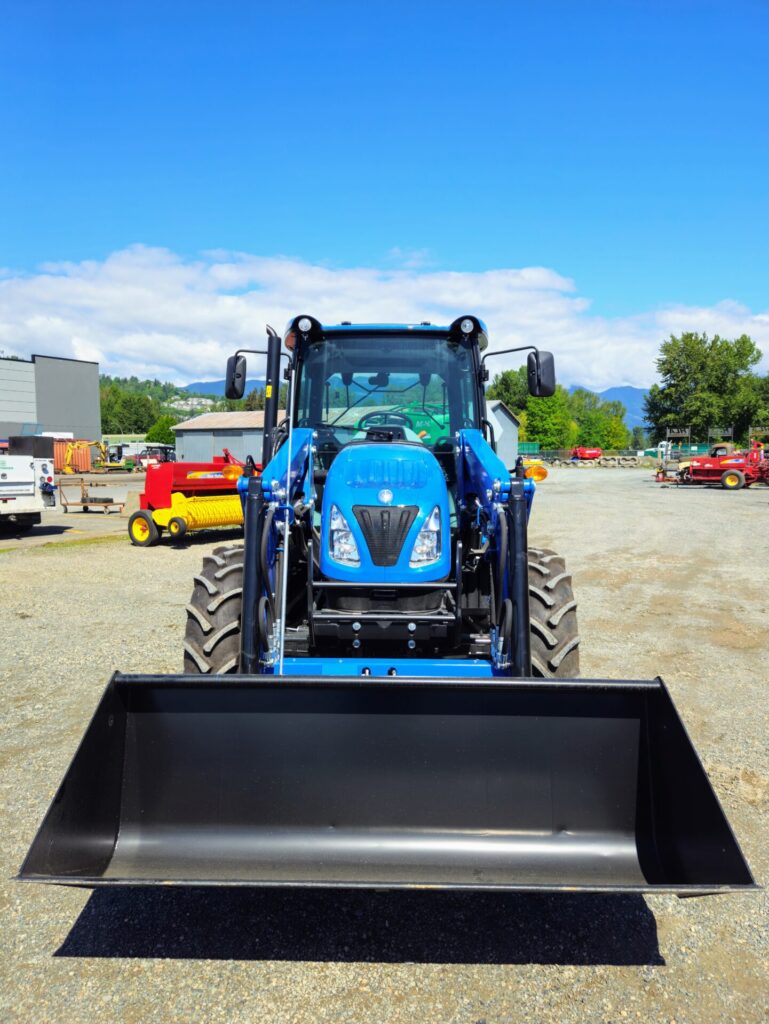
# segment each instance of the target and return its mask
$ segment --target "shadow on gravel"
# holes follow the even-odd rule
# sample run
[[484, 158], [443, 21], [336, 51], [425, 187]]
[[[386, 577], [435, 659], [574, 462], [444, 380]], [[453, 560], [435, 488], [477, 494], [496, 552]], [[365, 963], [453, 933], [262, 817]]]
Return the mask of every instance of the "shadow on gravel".
[[53, 537], [62, 535], [70, 531], [76, 527], [75, 523], [50, 525], [50, 524], [41, 525], [34, 525], [31, 529], [23, 530], [14, 529], [11, 524], [0, 524], [0, 539], [14, 539], [19, 540], [29, 537], [36, 539], [43, 537]]
[[174, 542], [164, 533], [160, 541], [161, 545], [167, 546], [173, 550], [184, 550], [206, 544], [217, 543], [222, 545], [235, 544], [243, 545], [243, 527], [238, 526], [230, 528], [207, 529], [192, 531], [185, 535], [183, 539]]
[[655, 919], [642, 897], [633, 895], [343, 891], [337, 890], [274, 890], [203, 888], [166, 889], [136, 887], [94, 891], [56, 957], [122, 957], [343, 962], [595, 965], [665, 965], [658, 946]]

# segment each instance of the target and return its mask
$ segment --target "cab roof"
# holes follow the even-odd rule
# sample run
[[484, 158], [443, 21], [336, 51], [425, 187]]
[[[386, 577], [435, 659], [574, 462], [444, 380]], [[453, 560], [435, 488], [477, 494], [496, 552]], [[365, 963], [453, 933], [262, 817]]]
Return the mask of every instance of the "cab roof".
[[[298, 315], [288, 322], [283, 341], [287, 348], [293, 348], [299, 335], [315, 336], [318, 340], [338, 338], [348, 335], [388, 336], [410, 334], [417, 336], [441, 336], [448, 337], [462, 333], [460, 326], [464, 321], [471, 320], [475, 327], [468, 335], [475, 339], [481, 351], [488, 347], [488, 338], [486, 326], [479, 318], [469, 315], [458, 318], [448, 325], [440, 325], [424, 322], [416, 324], [402, 323], [352, 323], [346, 322], [330, 325], [322, 324], [310, 315]], [[309, 330], [304, 331], [299, 328], [300, 321], [310, 321], [311, 325]]]

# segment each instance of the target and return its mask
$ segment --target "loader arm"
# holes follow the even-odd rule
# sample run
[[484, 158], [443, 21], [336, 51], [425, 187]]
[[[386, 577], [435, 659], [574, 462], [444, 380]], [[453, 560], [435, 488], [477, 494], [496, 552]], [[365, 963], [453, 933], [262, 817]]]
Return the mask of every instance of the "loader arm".
[[531, 660], [529, 615], [527, 522], [535, 487], [534, 481], [511, 474], [478, 430], [464, 429], [459, 434], [458, 495], [466, 515], [475, 515], [488, 533], [491, 557], [495, 558], [499, 577], [499, 597], [492, 634], [492, 649], [497, 670], [515, 677], [531, 676]]

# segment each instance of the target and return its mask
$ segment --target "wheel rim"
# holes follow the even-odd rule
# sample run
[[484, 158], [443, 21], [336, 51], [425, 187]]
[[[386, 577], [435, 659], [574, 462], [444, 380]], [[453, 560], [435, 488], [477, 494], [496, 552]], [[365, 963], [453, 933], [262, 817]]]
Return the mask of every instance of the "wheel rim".
[[732, 475], [728, 475], [725, 480], [726, 488], [733, 488], [737, 486], [738, 480], [736, 476]]
[[169, 532], [173, 535], [177, 535], [180, 531], [179, 524], [174, 522], [169, 524]]
[[145, 519], [141, 518], [134, 521], [132, 525], [132, 536], [139, 541], [145, 541], [149, 536], [149, 527]]

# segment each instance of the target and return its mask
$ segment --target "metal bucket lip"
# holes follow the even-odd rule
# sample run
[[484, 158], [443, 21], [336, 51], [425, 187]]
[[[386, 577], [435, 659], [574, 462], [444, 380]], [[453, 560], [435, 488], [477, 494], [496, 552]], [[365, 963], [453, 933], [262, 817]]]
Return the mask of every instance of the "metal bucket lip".
[[575, 679], [558, 679], [499, 677], [474, 677], [380, 676], [340, 676], [324, 675], [312, 676], [265, 674], [246, 675], [242, 674], [210, 675], [186, 674], [124, 674], [115, 671], [107, 686], [135, 686], [207, 688], [213, 683], [222, 688], [309, 688], [318, 689], [427, 688], [507, 691], [526, 690], [606, 692], [621, 690], [628, 692], [668, 692], [663, 680], [659, 676], [652, 680]]
[[492, 892], [593, 893], [597, 894], [674, 895], [685, 897], [712, 895], [729, 892], [761, 891], [764, 887], [753, 880], [749, 883], [658, 885], [651, 884], [621, 885], [497, 884], [441, 883], [437, 884], [361, 882], [271, 881], [218, 880], [150, 879], [130, 879], [77, 876], [26, 875], [18, 874], [12, 880], [67, 886], [87, 889], [113, 886], [143, 888], [153, 886], [196, 888], [226, 888], [353, 889], [389, 891], [457, 891]]

